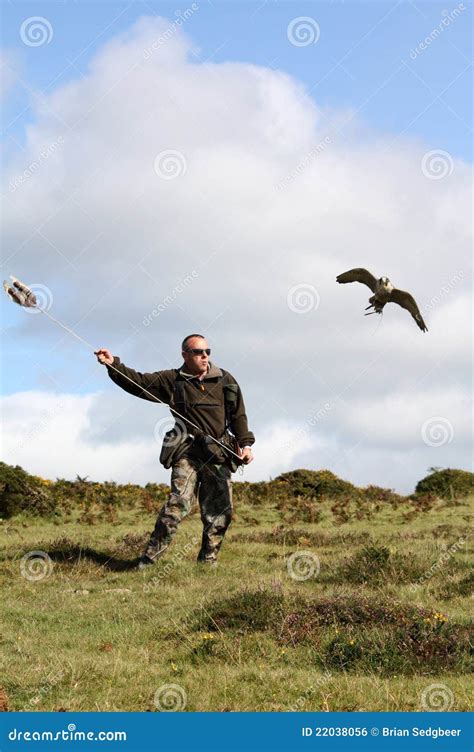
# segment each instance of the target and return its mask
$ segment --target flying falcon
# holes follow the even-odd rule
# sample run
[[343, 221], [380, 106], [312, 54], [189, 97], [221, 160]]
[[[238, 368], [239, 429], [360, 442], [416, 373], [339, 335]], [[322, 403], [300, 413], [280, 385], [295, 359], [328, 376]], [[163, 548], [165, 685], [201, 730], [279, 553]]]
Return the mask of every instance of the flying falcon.
[[337, 276], [336, 281], [343, 284], [358, 281], [368, 286], [374, 294], [369, 300], [370, 305], [365, 310], [375, 308], [368, 315], [375, 313], [381, 314], [386, 303], [393, 302], [408, 310], [416, 322], [419, 328], [424, 332], [428, 330], [414, 298], [407, 292], [398, 289], [393, 286], [388, 277], [382, 277], [377, 279], [367, 270], [363, 268], [355, 268]]

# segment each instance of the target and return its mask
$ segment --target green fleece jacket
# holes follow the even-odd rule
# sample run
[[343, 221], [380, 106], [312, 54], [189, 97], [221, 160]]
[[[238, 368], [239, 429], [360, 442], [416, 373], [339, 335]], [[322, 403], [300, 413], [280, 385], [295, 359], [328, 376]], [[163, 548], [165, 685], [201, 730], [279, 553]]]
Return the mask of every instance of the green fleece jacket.
[[[107, 366], [109, 376], [116, 384], [131, 394], [154, 402], [153, 397], [142, 391], [145, 389], [164, 403], [174, 407], [174, 384], [179, 373], [183, 377], [185, 398], [187, 408], [185, 417], [200, 428], [204, 433], [219, 439], [225, 431], [225, 418], [224, 385], [237, 383], [233, 376], [210, 362], [207, 374], [201, 379], [187, 372], [184, 364], [178, 369], [164, 370], [151, 373], [140, 373], [126, 366], [115, 355], [112, 367]], [[238, 387], [236, 407], [231, 425], [231, 429], [241, 447], [253, 445], [255, 440], [253, 432], [249, 431], [245, 407], [240, 387]], [[131, 383], [124, 376], [133, 380], [139, 387]]]

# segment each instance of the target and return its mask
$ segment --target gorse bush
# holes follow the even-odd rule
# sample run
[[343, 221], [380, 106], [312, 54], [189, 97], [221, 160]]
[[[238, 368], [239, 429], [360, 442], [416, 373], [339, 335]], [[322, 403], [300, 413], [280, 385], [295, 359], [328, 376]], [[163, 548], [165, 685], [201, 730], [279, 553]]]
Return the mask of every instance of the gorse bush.
[[50, 483], [29, 474], [18, 466], [13, 467], [0, 461], [0, 518], [8, 518], [23, 512], [27, 512], [31, 514], [47, 515], [55, 511], [55, 502], [50, 489]]
[[131, 508], [140, 505], [147, 511], [157, 511], [168, 496], [169, 488], [166, 484], [147, 484], [144, 488], [134, 484], [120, 484], [110, 481], [99, 483], [91, 481], [86, 477], [77, 476], [74, 481], [59, 479], [52, 481], [31, 475], [18, 466], [13, 467], [5, 463], [0, 463], [0, 517], [8, 518], [21, 513], [37, 515], [66, 514], [74, 509], [82, 511], [82, 520], [90, 524], [106, 511], [111, 521], [114, 515], [114, 507]]
[[[351, 521], [368, 519], [389, 505], [394, 508], [406, 504], [406, 521], [410, 520], [419, 513], [432, 509], [440, 497], [449, 500], [459, 499], [474, 492], [474, 474], [466, 471], [449, 469], [433, 472], [417, 484], [416, 492], [409, 497], [403, 497], [392, 490], [373, 485], [361, 489], [326, 470], [310, 470], [298, 469], [279, 475], [276, 479], [266, 482], [238, 482], [234, 484], [234, 498], [236, 505], [243, 504], [258, 506], [267, 504], [277, 508], [285, 522], [291, 524], [321, 522], [323, 510], [330, 510], [337, 526]], [[0, 516], [7, 518], [23, 512], [40, 515], [67, 514], [73, 510], [81, 510], [83, 523], [94, 524], [106, 514], [109, 521], [113, 522], [116, 509], [140, 507], [147, 513], [155, 513], [167, 499], [170, 489], [166, 484], [147, 483], [144, 487], [133, 484], [119, 484], [110, 480], [100, 483], [78, 476], [73, 480], [59, 479], [52, 481], [28, 474], [22, 467], [0, 463]]]
[[286, 489], [286, 494], [295, 497], [305, 497], [320, 498], [325, 497], [336, 498], [342, 496], [350, 496], [355, 494], [357, 490], [353, 484], [339, 478], [333, 473], [327, 470], [314, 471], [310, 470], [299, 469], [279, 475], [274, 481]]
[[440, 498], [449, 499], [460, 499], [474, 493], [474, 473], [462, 470], [449, 468], [440, 470], [435, 469], [428, 475], [416, 484], [415, 494], [434, 494]]

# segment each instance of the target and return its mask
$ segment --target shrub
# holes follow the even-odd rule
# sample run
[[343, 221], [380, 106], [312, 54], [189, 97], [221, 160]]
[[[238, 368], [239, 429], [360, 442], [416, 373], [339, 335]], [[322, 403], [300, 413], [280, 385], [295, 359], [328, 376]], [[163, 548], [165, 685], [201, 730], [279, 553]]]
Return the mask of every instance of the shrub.
[[315, 497], [303, 497], [297, 496], [292, 500], [291, 507], [292, 511], [287, 511], [285, 518], [291, 524], [298, 522], [319, 523], [322, 517], [321, 505]]
[[48, 483], [37, 477], [30, 475], [19, 466], [14, 467], [0, 461], [0, 517], [8, 518], [25, 511], [35, 514], [45, 515], [53, 513], [55, 509], [55, 504]]
[[275, 482], [285, 486], [288, 494], [297, 497], [326, 497], [333, 498], [355, 494], [357, 491], [356, 487], [352, 484], [339, 478], [334, 474], [327, 470], [314, 471], [310, 470], [299, 469], [282, 474], [276, 478]]
[[406, 501], [406, 497], [400, 495], [390, 489], [387, 489], [373, 485], [370, 485], [361, 490], [365, 501], [377, 503], [378, 502], [389, 503], [396, 507]]
[[439, 497], [445, 499], [457, 499], [466, 497], [474, 492], [474, 473], [467, 471], [447, 468], [439, 470], [435, 469], [428, 475], [417, 483], [415, 491], [415, 495], [422, 494], [435, 494]]
[[265, 630], [271, 627], [277, 620], [281, 621], [283, 598], [282, 593], [261, 588], [255, 591], [245, 590], [214, 604], [209, 613], [205, 612], [200, 628], [212, 631], [223, 628], [232, 628], [247, 632]]
[[449, 621], [446, 615], [410, 604], [404, 604], [383, 596], [368, 596], [360, 591], [307, 599], [300, 592], [288, 595], [262, 587], [256, 591], [244, 590], [224, 599], [214, 600], [201, 615], [196, 630], [236, 630], [247, 633], [265, 631], [278, 642], [289, 647], [306, 646], [311, 652], [314, 661], [320, 668], [375, 673], [389, 675], [393, 673], [435, 675], [444, 670], [470, 672], [472, 626]]
[[82, 520], [91, 524], [99, 520], [98, 515], [105, 516], [112, 522], [116, 516], [116, 509], [120, 507], [133, 508], [140, 505], [148, 511], [155, 512], [169, 494], [169, 487], [164, 484], [147, 484], [144, 488], [134, 484], [120, 484], [110, 481], [100, 483], [91, 481], [86, 477], [77, 476], [74, 481], [63, 479], [52, 481], [31, 475], [18, 466], [14, 467], [0, 461], [0, 517], [7, 518], [23, 512], [40, 515], [57, 514], [75, 509], [82, 510]]

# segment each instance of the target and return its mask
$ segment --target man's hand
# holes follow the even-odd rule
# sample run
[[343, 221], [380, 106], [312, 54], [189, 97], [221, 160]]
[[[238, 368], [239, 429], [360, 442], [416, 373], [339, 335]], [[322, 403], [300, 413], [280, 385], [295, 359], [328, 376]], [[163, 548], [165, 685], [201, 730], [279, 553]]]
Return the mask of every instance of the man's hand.
[[97, 356], [97, 360], [102, 364], [111, 365], [113, 362], [114, 357], [111, 352], [107, 349], [103, 348], [93, 352]]
[[251, 463], [252, 462], [254, 458], [252, 454], [252, 451], [250, 447], [246, 447], [242, 449], [239, 446], [239, 455], [243, 461], [246, 465]]

